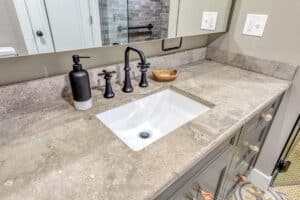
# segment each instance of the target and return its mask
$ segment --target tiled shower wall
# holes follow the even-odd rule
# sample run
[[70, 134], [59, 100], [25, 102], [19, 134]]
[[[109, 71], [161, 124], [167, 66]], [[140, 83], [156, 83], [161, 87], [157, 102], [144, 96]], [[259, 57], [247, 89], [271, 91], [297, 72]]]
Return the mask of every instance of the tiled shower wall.
[[[127, 0], [99, 0], [100, 16], [101, 23], [102, 37], [102, 44], [105, 45], [111, 45], [114, 43], [128, 43], [128, 39], [127, 28], [128, 24], [127, 15], [128, 17], [127, 10]], [[120, 30], [119, 26], [120, 27], [126, 27], [126, 29]]]
[[147, 29], [133, 30], [129, 30], [129, 42], [141, 41], [165, 38], [167, 37], [168, 28], [169, 8], [169, 0], [128, 0], [128, 8], [129, 26], [142, 26], [147, 25], [151, 23], [154, 27], [151, 32]]
[[[169, 5], [170, 0], [103, 0], [99, 0], [101, 20], [102, 36], [103, 45], [110, 45], [114, 43], [124, 43], [157, 39], [166, 38], [168, 34]], [[141, 26], [151, 24], [155, 25], [151, 32], [147, 29], [134, 30], [130, 30], [128, 36], [127, 26]], [[128, 11], [127, 8], [127, 2], [128, 4]]]
[[161, 0], [162, 2], [162, 10], [160, 16], [161, 14], [161, 38], [167, 38], [168, 36], [169, 17], [170, 3], [171, 0]]

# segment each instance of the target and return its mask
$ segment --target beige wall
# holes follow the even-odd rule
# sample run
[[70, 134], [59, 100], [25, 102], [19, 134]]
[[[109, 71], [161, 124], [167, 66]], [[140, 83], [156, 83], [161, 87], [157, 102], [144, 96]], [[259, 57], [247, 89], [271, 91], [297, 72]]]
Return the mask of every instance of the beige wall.
[[[225, 32], [227, 29], [228, 19], [232, 5], [232, 0], [203, 0], [199, 1], [191, 0], [184, 0], [179, 3], [178, 19], [177, 36], [186, 36], [198, 34], [204, 34], [220, 32]], [[209, 11], [218, 12], [217, 22], [216, 26], [216, 30], [211, 31], [209, 30], [205, 30], [201, 29], [202, 15], [203, 11]], [[194, 22], [198, 20], [198, 24]]]
[[[126, 45], [122, 46], [106, 47], [65, 52], [44, 54], [10, 58], [4, 58], [0, 59], [0, 85], [4, 85], [34, 79], [56, 75], [69, 72], [72, 68], [72, 55], [77, 54], [85, 56], [91, 56], [91, 59], [82, 60], [82, 63], [85, 68], [89, 68], [117, 63], [124, 62], [124, 52]], [[158, 55], [162, 55], [177, 52], [175, 51], [164, 52], [161, 48], [161, 40], [143, 42], [131, 44], [131, 46], [135, 46], [142, 49], [147, 57]], [[182, 48], [176, 51], [180, 51], [206, 46], [207, 44], [207, 36], [205, 35], [199, 36], [187, 37], [183, 39]], [[178, 45], [178, 39], [171, 39], [166, 42], [166, 46]], [[137, 58], [134, 54], [132, 57]]]
[[26, 55], [27, 53], [26, 47], [25, 44], [19, 24], [17, 17], [15, 8], [12, 0], [1, 0], [0, 3], [0, 47], [14, 47], [19, 55]]
[[[273, 0], [236, 0], [236, 2], [229, 32], [221, 36], [211, 43], [210, 46], [236, 53], [253, 56], [270, 60], [280, 61], [300, 65], [300, 6], [300, 0], [287, 0], [283, 1]], [[300, 75], [299, 70], [293, 83], [293, 87], [289, 90], [284, 98], [281, 106], [269, 134], [256, 167], [267, 175], [271, 175], [273, 168], [297, 117], [300, 111]], [[241, 35], [243, 28], [247, 13], [262, 14], [268, 14], [269, 18], [265, 30], [263, 38]]]
[[[229, 33], [225, 34], [212, 44], [212, 46], [216, 46], [221, 49], [230, 51], [236, 53], [241, 53], [246, 55], [255, 56], [262, 58], [287, 62], [293, 64], [300, 64], [300, 10], [299, 12], [300, 4], [300, 0], [287, 0], [283, 1], [273, 0], [236, 0], [233, 18], [231, 24]], [[264, 36], [261, 38], [243, 35], [241, 34], [243, 29], [247, 13], [262, 14], [268, 14], [269, 18], [265, 29]]]

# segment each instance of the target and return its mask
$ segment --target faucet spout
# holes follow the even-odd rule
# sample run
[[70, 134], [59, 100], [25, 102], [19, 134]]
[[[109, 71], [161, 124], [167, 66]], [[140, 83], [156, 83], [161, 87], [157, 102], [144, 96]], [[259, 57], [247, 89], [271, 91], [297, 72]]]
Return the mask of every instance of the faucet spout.
[[143, 84], [139, 83], [141, 87], [145, 87], [149, 85], [148, 84], [146, 80], [145, 82], [146, 76], [146, 71], [145, 71], [149, 66], [150, 65], [146, 63], [146, 59], [144, 54], [143, 51], [137, 48], [133, 47], [127, 47], [125, 51], [125, 63], [124, 67], [125, 75], [124, 85], [122, 90], [124, 91], [122, 92], [128, 93], [133, 92], [133, 88], [131, 83], [130, 72], [131, 69], [129, 65], [129, 59], [130, 51], [134, 51], [135, 52], [139, 55], [140, 61], [139, 65], [141, 68], [142, 73], [142, 77], [141, 82], [143, 82]]
[[138, 49], [139, 48], [131, 47], [130, 46], [126, 48], [125, 53], [125, 67], [129, 67], [129, 55], [130, 51], [134, 51], [135, 52], [139, 55], [141, 63], [144, 64], [146, 64], [146, 59], [142, 50]]

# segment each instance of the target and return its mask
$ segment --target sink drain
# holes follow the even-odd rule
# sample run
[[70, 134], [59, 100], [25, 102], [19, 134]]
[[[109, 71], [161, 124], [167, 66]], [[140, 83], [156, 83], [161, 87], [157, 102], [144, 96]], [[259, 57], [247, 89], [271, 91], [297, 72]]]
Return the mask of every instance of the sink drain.
[[150, 138], [151, 134], [148, 132], [144, 131], [139, 133], [139, 137], [142, 139], [146, 139]]

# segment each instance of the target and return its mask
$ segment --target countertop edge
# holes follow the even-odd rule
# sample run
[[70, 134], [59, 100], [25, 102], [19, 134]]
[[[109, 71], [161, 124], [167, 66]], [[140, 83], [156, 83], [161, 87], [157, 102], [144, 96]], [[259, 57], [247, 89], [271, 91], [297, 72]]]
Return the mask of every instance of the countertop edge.
[[203, 152], [200, 157], [196, 160], [187, 168], [182, 172], [178, 176], [176, 179], [173, 179], [168, 183], [164, 186], [151, 197], [148, 199], [153, 200], [154, 200], [173, 184], [181, 177], [194, 167], [196, 165], [204, 159], [210, 153], [214, 151], [217, 147], [223, 143], [228, 139], [246, 123], [262, 110], [270, 103], [284, 94], [291, 86], [291, 83], [288, 87], [281, 92], [269, 99], [267, 99], [264, 103], [257, 107], [254, 111], [250, 113], [240, 120], [235, 125], [231, 127], [209, 144], [206, 147], [202, 148]]

